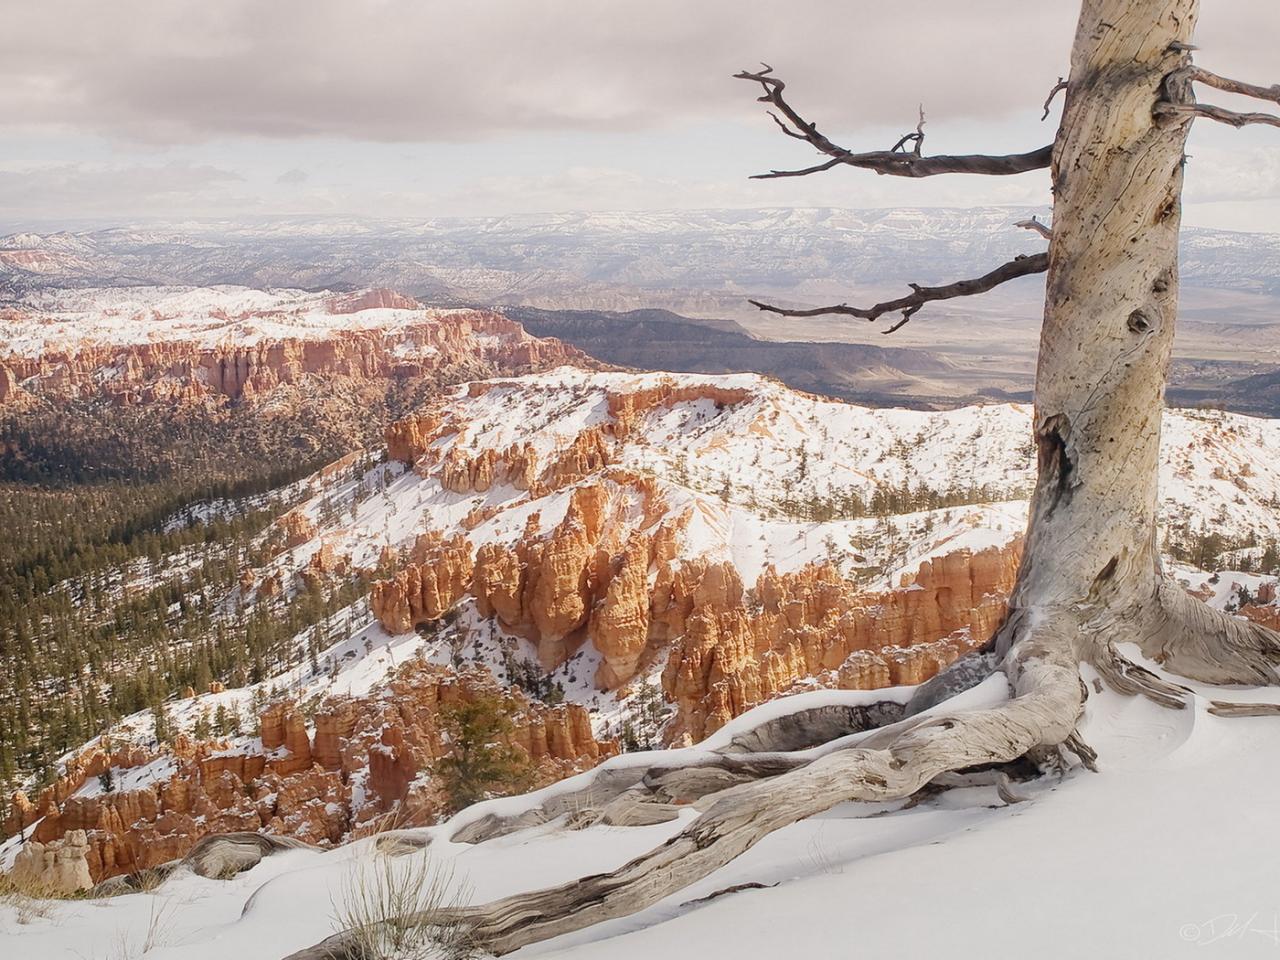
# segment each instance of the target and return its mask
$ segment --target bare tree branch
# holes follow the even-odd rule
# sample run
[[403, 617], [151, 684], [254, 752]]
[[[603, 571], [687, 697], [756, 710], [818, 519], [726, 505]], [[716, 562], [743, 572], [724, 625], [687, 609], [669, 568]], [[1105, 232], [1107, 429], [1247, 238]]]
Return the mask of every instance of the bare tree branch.
[[1052, 239], [1052, 231], [1050, 227], [1040, 221], [1033, 215], [1030, 219], [1019, 221], [1014, 223], [1015, 227], [1031, 230], [1039, 234], [1046, 239]]
[[1052, 104], [1058, 93], [1067, 89], [1068, 83], [1064, 77], [1059, 77], [1057, 82], [1050, 92], [1044, 103], [1043, 107], [1042, 122], [1048, 118]]
[[1239, 128], [1254, 124], [1268, 125], [1280, 127], [1280, 116], [1260, 112], [1242, 113], [1209, 104], [1193, 103], [1173, 103], [1162, 101], [1156, 105], [1155, 116], [1164, 118], [1184, 119], [1202, 117]]
[[1048, 269], [1049, 260], [1047, 252], [1033, 255], [1020, 256], [979, 278], [963, 280], [943, 286], [927, 287], [911, 283], [912, 294], [893, 300], [879, 303], [869, 308], [858, 308], [846, 304], [806, 309], [783, 308], [755, 300], [748, 301], [761, 310], [789, 317], [810, 317], [828, 315], [845, 315], [874, 322], [886, 314], [902, 311], [902, 318], [883, 333], [892, 333], [904, 326], [926, 303], [981, 294], [1016, 278], [1044, 272]]
[[[924, 112], [922, 107], [916, 131], [905, 135], [889, 150], [855, 153], [835, 143], [792, 108], [783, 95], [786, 83], [772, 75], [772, 67], [764, 63], [758, 72], [743, 70], [734, 77], [759, 83], [764, 91], [759, 101], [773, 106], [777, 111], [769, 114], [788, 137], [805, 141], [832, 159], [823, 163], [797, 170], [776, 170], [754, 176], [752, 180], [803, 176], [824, 171], [839, 165], [846, 165], [873, 170], [880, 174], [914, 178], [950, 173], [1010, 175], [1049, 167], [1051, 160], [1051, 145], [1028, 153], [999, 156], [983, 155], [940, 155], [927, 157], [922, 155]], [[907, 144], [912, 144], [912, 151], [906, 151]]]
[[1223, 91], [1280, 104], [1280, 84], [1265, 87], [1223, 77], [1198, 66], [1192, 65], [1182, 69], [1190, 81], [1202, 83]]
[[922, 103], [919, 108], [919, 117], [917, 126], [915, 131], [900, 138], [891, 149], [891, 152], [897, 152], [903, 149], [907, 143], [914, 142], [913, 153], [917, 158], [921, 155], [924, 138], [923, 127], [926, 121]]
[[1190, 63], [1166, 77], [1165, 88], [1171, 99], [1163, 99], [1157, 103], [1154, 112], [1157, 117], [1179, 119], [1207, 118], [1239, 128], [1253, 123], [1280, 127], [1280, 116], [1261, 112], [1238, 112], [1214, 105], [1195, 102], [1192, 84], [1198, 82], [1219, 90], [1256, 99], [1280, 104], [1280, 84], [1265, 87], [1224, 77]]

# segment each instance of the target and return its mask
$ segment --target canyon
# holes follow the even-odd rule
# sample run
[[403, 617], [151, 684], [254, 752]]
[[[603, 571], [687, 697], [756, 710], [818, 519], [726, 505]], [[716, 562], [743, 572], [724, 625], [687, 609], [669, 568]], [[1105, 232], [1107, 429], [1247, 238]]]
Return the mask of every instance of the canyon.
[[307, 380], [398, 381], [449, 374], [454, 380], [588, 361], [584, 354], [555, 340], [530, 337], [520, 325], [494, 312], [474, 310], [428, 310], [413, 299], [383, 288], [344, 295], [222, 287], [209, 289], [173, 288], [125, 288], [44, 294], [0, 310], [0, 403], [18, 403], [25, 395], [102, 400], [123, 405], [207, 400], [236, 402], [267, 401], [278, 388]]
[[[535, 334], [558, 337], [603, 361], [649, 369], [711, 373], [748, 370], [781, 377], [791, 386], [873, 405], [956, 407], [978, 399], [1030, 400], [1042, 297], [1038, 280], [1022, 280], [984, 299], [933, 305], [928, 324], [910, 324], [888, 340], [859, 320], [772, 318], [750, 306], [749, 297], [805, 307], [844, 300], [868, 304], [902, 294], [907, 282], [945, 283], [1040, 248], [1039, 239], [1012, 225], [1048, 213], [1043, 207], [992, 206], [976, 208], [858, 209], [823, 208], [569, 213], [466, 219], [399, 220], [286, 218], [237, 226], [219, 222], [151, 223], [97, 230], [13, 234], [0, 238], [0, 302], [126, 283], [202, 285], [232, 282], [260, 288], [355, 289], [384, 286], [436, 304], [490, 305], [528, 323]], [[1280, 235], [1190, 228], [1183, 232], [1182, 271], [1183, 302], [1169, 396], [1175, 406], [1212, 406], [1262, 416], [1280, 416], [1275, 390], [1257, 390], [1258, 378], [1274, 378], [1280, 368], [1276, 344]]]
[[[390, 827], [435, 822], [447, 808], [432, 770], [452, 750], [441, 724], [441, 707], [481, 695], [499, 697], [515, 718], [508, 742], [533, 762], [539, 784], [584, 771], [627, 747], [693, 745], [774, 698], [816, 690], [874, 690], [918, 684], [985, 642], [1000, 621], [1019, 561], [1026, 494], [1033, 474], [1026, 406], [999, 405], [940, 412], [864, 408], [804, 394], [762, 377], [630, 373], [565, 366], [539, 373], [474, 381], [438, 391], [415, 412], [385, 426], [383, 449], [349, 454], [308, 477], [305, 497], [260, 534], [262, 558], [242, 570], [225, 610], [269, 609], [329, 584], [364, 583], [368, 596], [296, 637], [297, 655], [285, 671], [240, 688], [216, 682], [164, 705], [176, 735], [160, 744], [151, 712], [126, 718], [64, 761], [54, 783], [13, 798], [0, 854], [43, 882], [79, 887], [167, 864], [211, 832], [251, 829], [328, 847]], [[1185, 554], [1210, 516], [1220, 536], [1213, 564], [1230, 570], [1280, 539], [1280, 472], [1264, 452], [1280, 443], [1280, 424], [1212, 411], [1168, 412], [1162, 465], [1166, 551]], [[1274, 578], [1258, 573], [1211, 573], [1171, 560], [1187, 588], [1212, 603], [1268, 623], [1278, 616]], [[218, 710], [246, 719], [240, 733], [196, 735]], [[98, 780], [110, 768], [112, 791]]]
[[[367, 697], [328, 699], [308, 721], [292, 701], [282, 700], [265, 707], [257, 719], [259, 735], [250, 741], [198, 740], [181, 733], [169, 747], [114, 745], [106, 738], [67, 761], [63, 775], [32, 798], [17, 793], [2, 831], [7, 836], [30, 834], [13, 867], [41, 886], [68, 893], [112, 877], [140, 873], [182, 858], [202, 836], [239, 831], [262, 831], [322, 846], [388, 829], [434, 822], [449, 806], [430, 774], [433, 764], [452, 754], [440, 717], [441, 708], [487, 696], [505, 699], [514, 719], [510, 742], [534, 764], [530, 788], [565, 778], [617, 753], [617, 742], [594, 738], [585, 708], [575, 703], [549, 707], [499, 687], [486, 671], [456, 671], [414, 659], [398, 670]], [[112, 788], [102, 786], [109, 774]]]

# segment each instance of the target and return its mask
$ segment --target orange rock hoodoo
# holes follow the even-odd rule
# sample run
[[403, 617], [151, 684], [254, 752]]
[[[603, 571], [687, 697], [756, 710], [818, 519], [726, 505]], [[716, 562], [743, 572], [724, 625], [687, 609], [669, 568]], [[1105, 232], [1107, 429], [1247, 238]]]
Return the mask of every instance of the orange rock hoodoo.
[[[482, 618], [496, 617], [506, 629], [535, 643], [544, 669], [564, 664], [590, 635], [602, 659], [594, 682], [605, 691], [623, 686], [655, 659], [665, 656], [664, 693], [678, 710], [667, 736], [700, 738], [747, 709], [806, 680], [832, 686], [868, 688], [921, 681], [986, 639], [997, 625], [1014, 578], [1020, 547], [958, 552], [923, 564], [911, 585], [870, 596], [828, 566], [812, 565], [784, 576], [767, 567], [749, 592], [732, 563], [677, 556], [689, 512], [669, 517], [656, 481], [613, 467], [616, 447], [632, 434], [645, 411], [678, 403], [708, 401], [722, 407], [749, 400], [749, 390], [669, 381], [652, 388], [608, 393], [609, 421], [586, 428], [542, 465], [526, 446], [498, 452], [455, 445], [440, 457], [428, 452], [437, 439], [464, 429], [443, 415], [431, 415], [395, 431], [418, 438], [410, 447], [419, 473], [438, 471], [443, 487], [462, 493], [484, 492], [498, 482], [513, 483], [536, 498], [575, 483], [564, 518], [545, 533], [535, 512], [515, 543], [486, 543], [476, 551], [469, 586], [461, 583], [466, 561], [460, 555], [433, 559], [428, 572], [412, 566], [375, 588], [375, 611], [387, 628], [397, 633], [441, 615], [469, 591]], [[411, 603], [408, 599], [424, 580], [449, 584], [439, 602]], [[469, 396], [482, 396], [506, 385], [494, 380], [469, 386]], [[493, 507], [469, 513], [469, 530], [496, 514]]]
[[1276, 581], [1261, 583], [1253, 602], [1240, 607], [1239, 614], [1253, 621], [1275, 630], [1280, 630], [1280, 591]]
[[460, 534], [446, 541], [437, 534], [426, 534], [419, 537], [413, 551], [415, 561], [402, 569], [392, 579], [374, 582], [371, 590], [370, 603], [373, 614], [392, 633], [403, 633], [422, 623], [437, 620], [444, 616], [471, 587], [473, 572], [473, 550], [465, 535]]
[[[614, 470], [603, 480], [573, 487], [564, 519], [545, 534], [535, 512], [514, 544], [485, 543], [468, 566], [469, 544], [459, 536], [442, 548], [438, 534], [423, 539], [433, 545], [432, 558], [406, 567], [394, 579], [374, 585], [374, 612], [393, 633], [438, 618], [469, 591], [482, 618], [496, 617], [506, 629], [535, 643], [545, 670], [564, 664], [589, 636], [603, 658], [594, 681], [604, 691], [623, 686], [656, 657], [666, 656], [663, 689], [678, 716], [666, 731], [669, 737], [699, 739], [756, 704], [790, 690], [800, 681], [859, 689], [919, 683], [987, 639], [998, 624], [1015, 577], [1021, 545], [953, 553], [923, 563], [912, 582], [896, 590], [867, 594], [828, 565], [811, 565], [785, 575], [767, 567], [749, 592], [731, 562], [676, 558], [686, 513], [660, 521], [662, 501], [651, 481]], [[637, 523], [629, 483], [641, 486], [644, 519]]]
[[[36, 358], [13, 354], [0, 358], [0, 403], [27, 391], [64, 396], [104, 395], [120, 403], [185, 400], [213, 397], [248, 400], [310, 376], [343, 377], [359, 380], [396, 379], [427, 375], [449, 368], [464, 368], [479, 376], [566, 363], [589, 364], [583, 353], [555, 339], [528, 337], [519, 324], [491, 311], [466, 310], [423, 316], [423, 321], [399, 325], [390, 332], [380, 329], [335, 329], [323, 337], [266, 339], [250, 344], [220, 343], [209, 347], [184, 339], [154, 340], [123, 345], [91, 344], [46, 352]], [[415, 301], [390, 291], [373, 291], [328, 303], [329, 312], [342, 315], [376, 307], [419, 308]], [[215, 312], [214, 316], [227, 321], [248, 320], [271, 313], [228, 316]]]
[[667, 606], [660, 617], [668, 630], [681, 635], [668, 658], [663, 677], [664, 693], [679, 709], [668, 737], [700, 739], [750, 708], [805, 681], [845, 689], [866, 689], [923, 682], [963, 654], [983, 644], [998, 625], [1016, 575], [1021, 544], [973, 553], [963, 549], [922, 564], [912, 584], [879, 594], [862, 593], [828, 566], [810, 566], [783, 576], [767, 567], [755, 584], [753, 603], [746, 600], [731, 568], [691, 583], [678, 576], [674, 578]]
[[[450, 752], [438, 723], [441, 704], [466, 701], [481, 693], [504, 697], [514, 712], [513, 745], [525, 751], [534, 763], [536, 786], [585, 770], [618, 751], [616, 742], [595, 740], [585, 708], [575, 704], [550, 707], [501, 690], [491, 676], [479, 670], [462, 673], [413, 660], [369, 697], [329, 700], [315, 713], [313, 739], [302, 715], [291, 702], [272, 703], [260, 714], [261, 750], [215, 741], [195, 743], [181, 735], [168, 753], [129, 748], [110, 753], [96, 747], [72, 759], [64, 776], [42, 792], [34, 804], [24, 794], [14, 796], [5, 836], [36, 826], [28, 838], [34, 845], [24, 867], [67, 889], [155, 866], [182, 857], [201, 836], [245, 830], [292, 836], [316, 844], [328, 844], [376, 830], [386, 817], [407, 825], [432, 822], [442, 812], [441, 799], [428, 774], [431, 763]], [[82, 793], [85, 784], [109, 768], [136, 768], [169, 757], [167, 777], [137, 789]]]

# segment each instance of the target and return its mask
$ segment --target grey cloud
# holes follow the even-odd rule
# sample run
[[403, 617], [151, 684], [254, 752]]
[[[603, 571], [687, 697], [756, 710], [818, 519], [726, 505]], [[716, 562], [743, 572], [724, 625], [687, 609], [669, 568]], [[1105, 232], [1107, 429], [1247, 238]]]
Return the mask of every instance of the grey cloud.
[[185, 142], [226, 135], [329, 136], [383, 140], [465, 140], [530, 130], [635, 130], [673, 121], [760, 117], [752, 89], [728, 75], [763, 58], [771, 61], [792, 82], [797, 100], [831, 126], [894, 125], [911, 120], [921, 98], [936, 117], [975, 118], [1031, 111], [1065, 66], [1074, 18], [1069, 3], [1020, 0], [898, 0], [794, 0], [784, 9], [771, 0], [538, 0], [384, 0], [367, 3], [307, 0], [142, 3], [130, 0], [14, 4], [0, 42], [0, 123], [53, 123], [156, 142]]
[[[108, 137], [117, 166], [54, 165], [0, 173], [0, 210], [11, 216], [337, 211], [390, 214], [805, 204], [856, 206], [1045, 202], [1046, 178], [950, 178], [905, 182], [865, 174], [748, 184], [742, 176], [771, 165], [797, 165], [809, 157], [804, 147], [777, 138], [752, 88], [729, 74], [767, 58], [788, 81], [793, 102], [851, 147], [874, 148], [913, 124], [918, 102], [925, 102], [933, 150], [1016, 150], [1049, 141], [1054, 122], [1040, 123], [1038, 106], [1067, 63], [1078, 3], [1073, 0], [801, 0], [524, 0], [199, 0], [51, 1], [8, 4], [0, 37], [0, 139], [27, 136], [29, 162], [65, 160], [83, 134], [95, 150]], [[1280, 140], [1271, 129], [1252, 136], [1199, 124], [1193, 135], [1187, 199], [1201, 203], [1276, 196]], [[1280, 4], [1272, 0], [1206, 0], [1197, 36], [1203, 65], [1254, 82], [1280, 82], [1268, 37], [1280, 33]], [[469, 141], [443, 181], [407, 176], [403, 164], [381, 166], [368, 142]], [[743, 122], [761, 146], [713, 170], [706, 138]], [[596, 138], [587, 157], [573, 151], [589, 138], [518, 138], [520, 134], [649, 130], [616, 140]], [[466, 158], [515, 146], [496, 177], [491, 163], [470, 176]], [[191, 162], [154, 166], [154, 144], [206, 144], [172, 151]], [[327, 154], [309, 142], [264, 145], [263, 140], [350, 140]], [[702, 165], [682, 163], [682, 146], [695, 138]], [[348, 176], [342, 162], [358, 155], [372, 160]], [[250, 182], [240, 185], [222, 163], [245, 170]], [[520, 149], [534, 162], [522, 168]]]
[[117, 214], [123, 209], [139, 214], [168, 211], [194, 203], [207, 203], [211, 197], [220, 197], [239, 205], [252, 202], [227, 191], [242, 180], [239, 174], [212, 166], [177, 163], [158, 165], [110, 166], [67, 164], [16, 170], [0, 170], [0, 207], [7, 215], [43, 218], [52, 215], [86, 217]]
[[[1031, 115], [1056, 76], [1065, 72], [1077, 5], [1069, 0], [844, 0], [589, 0], [320, 0], [170, 0], [162, 4], [138, 0], [57, 0], [10, 5], [0, 43], [0, 123], [58, 123], [154, 142], [186, 142], [227, 135], [324, 136], [382, 140], [467, 140], [529, 130], [635, 130], [673, 121], [759, 117], [750, 87], [728, 78], [734, 70], [767, 58], [792, 82], [796, 99], [832, 128], [901, 125], [923, 99], [933, 117], [959, 119]], [[1271, 0], [1217, 0], [1206, 4], [1198, 37], [1206, 65], [1274, 83], [1274, 56], [1264, 38], [1280, 33], [1280, 5]]]

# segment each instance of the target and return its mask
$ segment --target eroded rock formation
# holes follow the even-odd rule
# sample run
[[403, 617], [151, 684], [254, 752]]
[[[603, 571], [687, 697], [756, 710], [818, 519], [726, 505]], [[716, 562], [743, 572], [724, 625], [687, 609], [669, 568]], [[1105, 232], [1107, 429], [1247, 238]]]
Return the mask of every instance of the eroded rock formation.
[[999, 623], [1016, 574], [1020, 542], [1005, 547], [976, 552], [961, 550], [924, 562], [911, 582], [884, 593], [864, 593], [828, 566], [811, 566], [784, 576], [767, 567], [755, 585], [752, 602], [744, 602], [740, 586], [727, 570], [701, 579], [692, 592], [678, 582], [665, 613], [668, 628], [680, 635], [663, 672], [664, 694], [678, 706], [677, 718], [668, 730], [669, 738], [698, 740], [755, 705], [793, 688], [800, 681], [848, 689], [866, 689], [922, 682], [966, 652], [984, 644]]
[[[69, 397], [101, 396], [122, 404], [197, 400], [210, 397], [249, 401], [310, 377], [396, 381], [452, 369], [480, 377], [569, 363], [593, 365], [580, 351], [556, 340], [530, 337], [519, 324], [497, 313], [474, 310], [432, 311], [393, 291], [375, 290], [328, 301], [322, 309], [335, 316], [380, 309], [421, 311], [421, 320], [399, 320], [388, 327], [334, 324], [299, 336], [240, 338], [237, 329], [267, 322], [274, 330], [291, 324], [290, 307], [233, 314], [211, 305], [204, 326], [212, 330], [222, 323], [233, 333], [209, 343], [177, 328], [166, 337], [162, 323], [171, 318], [144, 311], [135, 317], [115, 319], [126, 331], [131, 322], [147, 332], [131, 343], [84, 341], [47, 346], [36, 356], [10, 352], [0, 357], [0, 403], [18, 397], [22, 392]], [[37, 310], [23, 307], [13, 311], [13, 325], [28, 324], [37, 329], [46, 320]]]
[[26, 844], [17, 852], [12, 869], [15, 881], [20, 887], [38, 894], [66, 895], [88, 889], [93, 884], [88, 858], [90, 848], [84, 830], [70, 831], [58, 840], [45, 844], [34, 840]]
[[370, 596], [371, 611], [391, 633], [404, 633], [419, 624], [441, 619], [471, 587], [473, 570], [473, 549], [466, 536], [461, 534], [445, 541], [439, 534], [428, 534], [419, 537], [413, 552], [415, 561], [400, 570], [392, 579], [374, 582]]
[[[533, 765], [536, 786], [585, 770], [617, 751], [616, 742], [595, 739], [586, 709], [574, 703], [551, 707], [502, 689], [486, 671], [460, 672], [413, 659], [367, 697], [330, 699], [315, 712], [313, 735], [297, 705], [284, 700], [268, 705], [259, 716], [260, 742], [196, 741], [180, 735], [170, 749], [158, 752], [124, 749], [111, 753], [96, 748], [70, 760], [65, 776], [42, 792], [36, 803], [17, 795], [5, 832], [31, 831], [15, 866], [43, 888], [64, 893], [84, 889], [105, 878], [153, 867], [183, 857], [202, 836], [235, 831], [262, 831], [325, 845], [379, 829], [388, 822], [404, 825], [431, 823], [444, 811], [442, 796], [430, 775], [431, 764], [451, 752], [440, 723], [440, 706], [486, 695], [505, 700], [514, 722], [510, 743], [527, 753]], [[133, 790], [83, 791], [87, 782], [112, 766], [121, 771], [159, 762], [166, 764], [154, 781]]]
[[1240, 615], [1275, 630], [1280, 630], [1280, 587], [1275, 580], [1260, 585], [1253, 601], [1242, 606], [1239, 611]]
[[869, 594], [830, 565], [814, 564], [783, 575], [767, 566], [749, 591], [732, 561], [678, 555], [692, 513], [662, 514], [663, 499], [642, 478], [609, 469], [596, 474], [611, 478], [574, 485], [563, 520], [544, 533], [539, 513], [531, 513], [521, 536], [512, 544], [488, 542], [478, 548], [469, 566], [469, 543], [461, 536], [445, 543], [437, 533], [420, 538], [432, 555], [374, 586], [374, 610], [386, 628], [397, 633], [440, 617], [470, 593], [480, 615], [535, 643], [542, 668], [553, 671], [590, 639], [602, 658], [594, 683], [601, 691], [623, 687], [646, 666], [663, 665], [663, 693], [678, 711], [664, 733], [670, 740], [699, 740], [742, 712], [801, 683], [860, 689], [919, 683], [988, 639], [1001, 618], [1020, 554], [1019, 543], [977, 552], [959, 550], [924, 562], [898, 589]]

